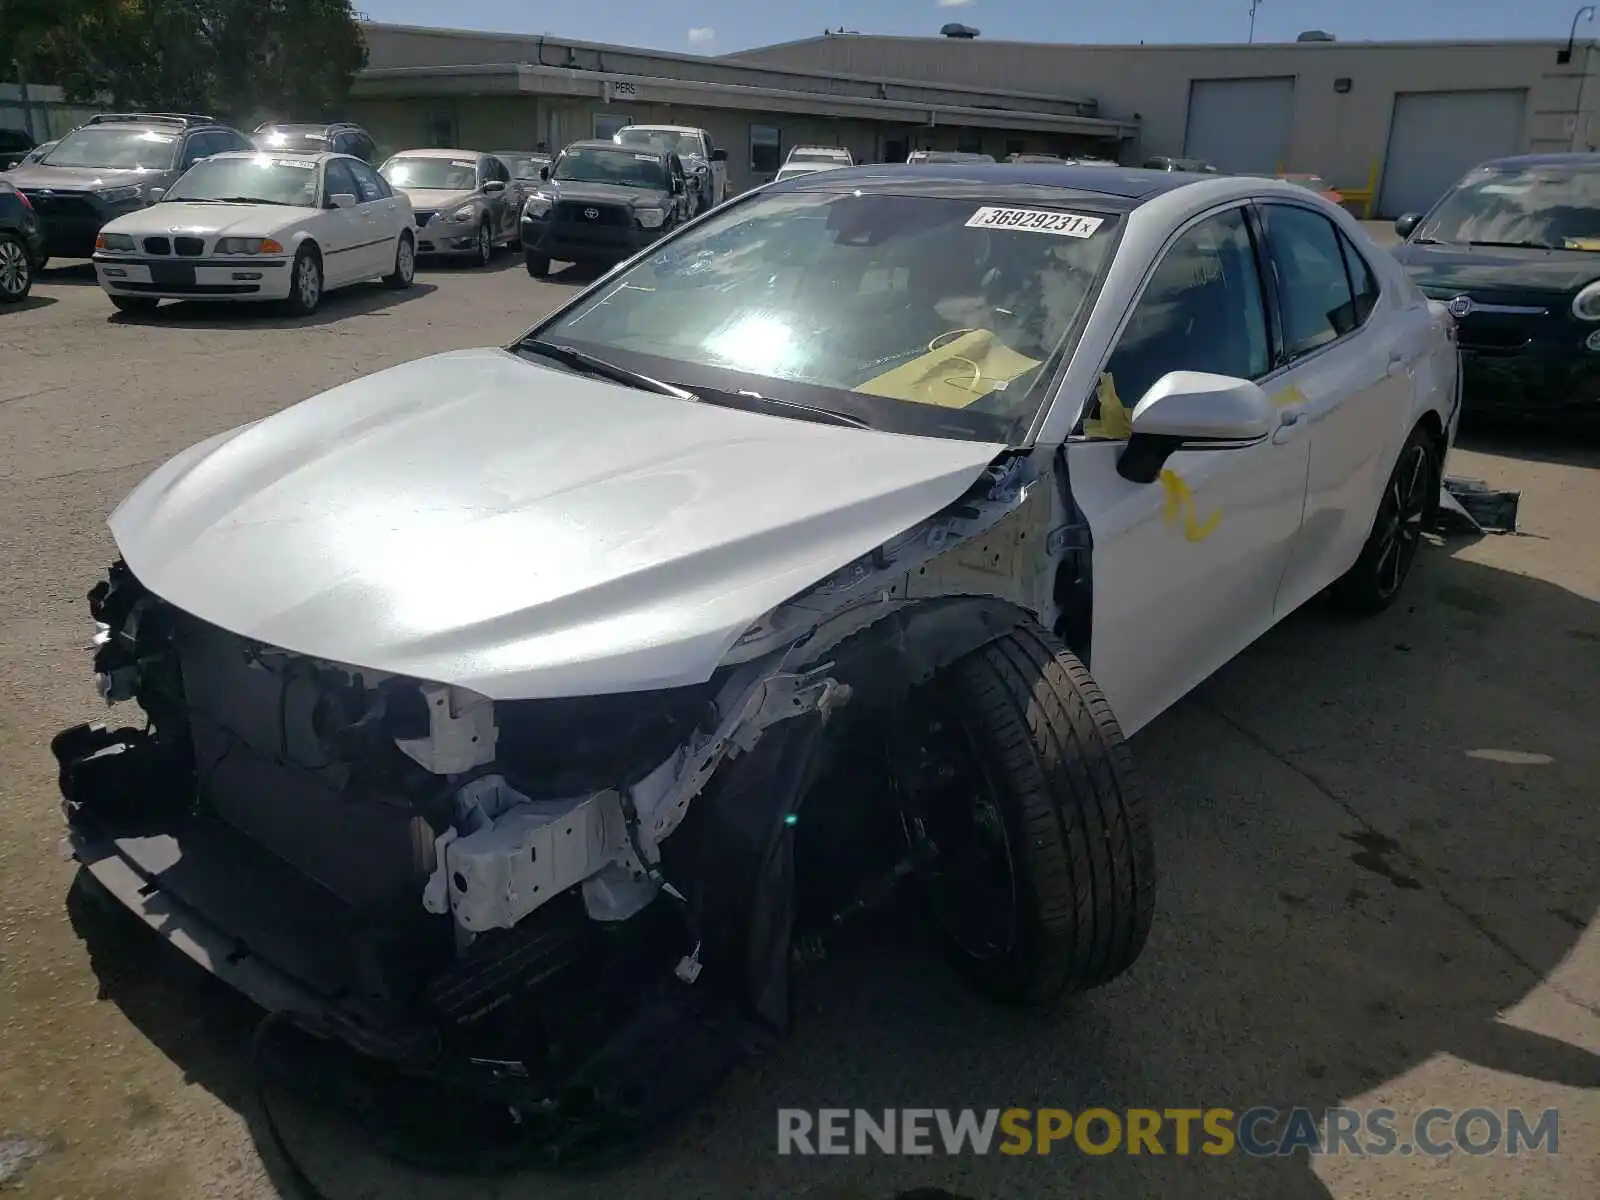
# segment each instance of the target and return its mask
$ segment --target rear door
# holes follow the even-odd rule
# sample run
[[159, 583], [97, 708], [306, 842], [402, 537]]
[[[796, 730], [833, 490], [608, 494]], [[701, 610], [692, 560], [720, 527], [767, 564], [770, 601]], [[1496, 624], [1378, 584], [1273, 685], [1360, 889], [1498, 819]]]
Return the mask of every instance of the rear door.
[[1375, 275], [1360, 252], [1327, 216], [1308, 205], [1277, 199], [1258, 205], [1268, 256], [1270, 284], [1282, 319], [1282, 366], [1277, 377], [1287, 413], [1297, 414], [1310, 444], [1304, 529], [1284, 574], [1276, 606], [1280, 615], [1294, 610], [1353, 564], [1368, 536], [1379, 493], [1409, 425], [1417, 355], [1424, 343], [1413, 328], [1416, 314], [1407, 312], [1397, 297], [1383, 298]]
[[1157, 480], [1147, 485], [1126, 480], [1116, 470], [1127, 439], [1126, 420], [1148, 388], [1173, 370], [1197, 370], [1252, 380], [1268, 386], [1274, 367], [1272, 326], [1263, 266], [1247, 202], [1238, 202], [1196, 217], [1170, 237], [1127, 317], [1102, 371], [1099, 394], [1066, 444], [1070, 491], [1092, 534], [1092, 632], [1089, 666], [1128, 733], [1144, 725], [1265, 631], [1274, 621], [1274, 595], [1300, 529], [1306, 482], [1307, 442], [1291, 422], [1269, 440], [1242, 449], [1175, 452]]

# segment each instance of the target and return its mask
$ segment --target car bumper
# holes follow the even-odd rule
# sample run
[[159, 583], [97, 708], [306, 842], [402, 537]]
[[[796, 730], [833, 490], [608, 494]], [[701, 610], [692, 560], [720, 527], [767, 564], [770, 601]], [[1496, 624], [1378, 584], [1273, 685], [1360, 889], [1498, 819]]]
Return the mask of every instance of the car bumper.
[[116, 257], [96, 253], [93, 257], [98, 282], [108, 295], [165, 299], [279, 300], [288, 297], [292, 283], [288, 258], [232, 260]]
[[1507, 355], [1461, 347], [1464, 416], [1521, 416], [1533, 418], [1571, 418], [1600, 419], [1600, 352], [1581, 353], [1529, 350]]
[[462, 222], [442, 222], [435, 218], [426, 225], [415, 228], [416, 251], [419, 255], [442, 256], [470, 256], [477, 254], [480, 223], [474, 221]]
[[84, 196], [42, 197], [30, 190], [30, 200], [38, 217], [44, 241], [43, 256], [61, 258], [88, 258], [94, 254], [96, 237], [102, 227], [111, 220], [142, 207], [138, 204], [113, 207], [105, 206], [98, 201]]
[[665, 233], [665, 228], [651, 229], [622, 226], [604, 226], [582, 223], [523, 220], [521, 224], [521, 239], [525, 251], [567, 262], [603, 261], [620, 262], [657, 241]]

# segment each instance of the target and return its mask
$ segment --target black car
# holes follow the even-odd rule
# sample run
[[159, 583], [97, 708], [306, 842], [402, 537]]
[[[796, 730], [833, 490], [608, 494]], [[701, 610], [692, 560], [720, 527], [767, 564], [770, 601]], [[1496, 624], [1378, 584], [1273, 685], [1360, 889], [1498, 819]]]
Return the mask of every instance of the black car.
[[267, 151], [331, 152], [352, 155], [373, 166], [377, 165], [378, 154], [376, 142], [370, 134], [359, 125], [349, 122], [319, 122], [315, 123], [268, 123], [258, 126], [250, 138], [256, 148]]
[[201, 114], [125, 112], [97, 114], [61, 138], [39, 161], [18, 166], [6, 176], [29, 199], [43, 228], [48, 257], [87, 258], [93, 254], [99, 229], [109, 221], [153, 203], [196, 161], [224, 151], [252, 149], [244, 134]]
[[17, 165], [35, 146], [34, 139], [25, 131], [9, 128], [0, 128], [0, 170], [7, 170]]
[[569, 144], [550, 167], [540, 168], [540, 187], [526, 200], [521, 219], [521, 237], [528, 272], [535, 277], [547, 274], [552, 260], [607, 266], [628, 258], [689, 218], [686, 174], [678, 154], [620, 145], [610, 140], [587, 140]]
[[0, 304], [21, 302], [29, 293], [35, 272], [44, 259], [44, 239], [37, 215], [27, 197], [7, 181], [0, 180]]
[[1547, 418], [1600, 417], [1600, 154], [1555, 154], [1494, 159], [1471, 170], [1424, 215], [1406, 213], [1394, 225], [1404, 242], [1393, 250], [1425, 295], [1444, 303], [1456, 321], [1463, 368], [1464, 414]]

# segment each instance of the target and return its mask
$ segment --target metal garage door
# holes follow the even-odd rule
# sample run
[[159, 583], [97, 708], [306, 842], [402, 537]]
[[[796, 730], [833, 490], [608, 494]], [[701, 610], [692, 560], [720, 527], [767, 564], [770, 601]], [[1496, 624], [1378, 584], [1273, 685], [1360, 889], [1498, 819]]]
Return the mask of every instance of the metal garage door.
[[1424, 212], [1473, 165], [1493, 157], [1518, 153], [1522, 146], [1526, 92], [1511, 90], [1401, 93], [1395, 99], [1378, 206], [1379, 216], [1396, 217], [1407, 212]]
[[1274, 174], [1287, 159], [1293, 120], [1295, 78], [1291, 77], [1254, 79], [1200, 80], [1191, 81], [1184, 155], [1209, 161], [1225, 172]]

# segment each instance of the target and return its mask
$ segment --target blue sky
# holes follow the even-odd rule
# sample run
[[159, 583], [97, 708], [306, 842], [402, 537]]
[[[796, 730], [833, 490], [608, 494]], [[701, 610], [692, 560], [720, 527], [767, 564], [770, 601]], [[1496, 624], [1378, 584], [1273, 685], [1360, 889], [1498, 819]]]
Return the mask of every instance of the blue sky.
[[[435, 0], [355, 0], [354, 7], [376, 21], [551, 35], [669, 50], [721, 53], [821, 34], [825, 27], [880, 34], [932, 35], [948, 20], [974, 25], [988, 38], [1077, 42], [1245, 42], [1249, 26], [1249, 0], [931, 0], [809, 0], [777, 4], [738, 0], [693, 0], [680, 6], [652, 0], [593, 0], [555, 5], [519, 0], [479, 0], [443, 6]], [[1579, 3], [1570, 0], [1261, 0], [1256, 17], [1257, 41], [1290, 41], [1302, 30], [1321, 27], [1343, 40], [1565, 37]], [[1578, 35], [1600, 37], [1600, 23], [1579, 24]]]

